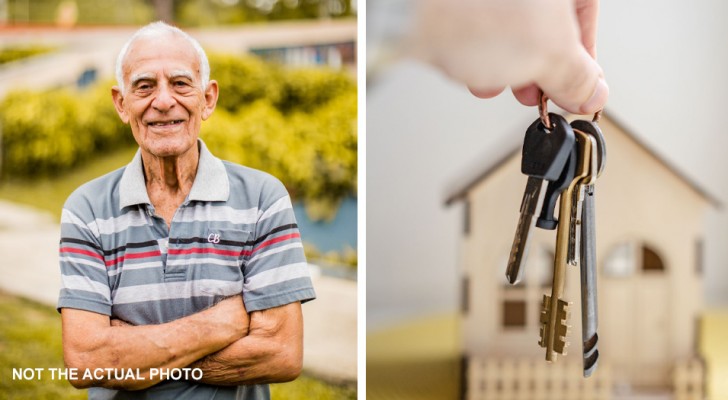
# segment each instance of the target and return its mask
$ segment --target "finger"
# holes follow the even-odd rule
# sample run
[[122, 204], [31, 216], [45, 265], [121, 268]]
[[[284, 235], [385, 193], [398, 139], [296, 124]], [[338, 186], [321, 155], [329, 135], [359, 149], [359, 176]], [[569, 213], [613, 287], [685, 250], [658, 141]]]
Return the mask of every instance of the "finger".
[[539, 91], [538, 87], [534, 84], [530, 84], [528, 85], [516, 88], [512, 88], [513, 95], [520, 103], [526, 106], [534, 106], [538, 105], [539, 99]]
[[609, 90], [603, 77], [602, 69], [584, 48], [581, 44], [577, 43], [570, 47], [564, 46], [564, 52], [559, 56], [554, 58], [557, 62], [552, 62], [548, 71], [544, 72], [544, 76], [536, 82], [550, 99], [566, 111], [579, 114], [590, 114], [602, 109], [607, 100]]
[[598, 0], [576, 0], [576, 13], [578, 22], [580, 27], [582, 44], [591, 57], [596, 59], [596, 39], [598, 15], [598, 8], [599, 4]]
[[504, 91], [505, 87], [485, 89], [481, 89], [470, 87], [468, 87], [469, 91], [475, 96], [479, 98], [487, 99], [495, 97], [502, 93]]

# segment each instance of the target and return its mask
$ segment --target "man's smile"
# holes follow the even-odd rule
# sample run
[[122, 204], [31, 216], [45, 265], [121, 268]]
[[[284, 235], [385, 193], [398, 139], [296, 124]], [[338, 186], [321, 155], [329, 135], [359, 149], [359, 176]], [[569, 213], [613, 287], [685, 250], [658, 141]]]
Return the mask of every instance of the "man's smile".
[[181, 124], [185, 120], [177, 119], [177, 120], [157, 121], [151, 121], [147, 122], [148, 127], [149, 126], [157, 127], [168, 126], [172, 126]]

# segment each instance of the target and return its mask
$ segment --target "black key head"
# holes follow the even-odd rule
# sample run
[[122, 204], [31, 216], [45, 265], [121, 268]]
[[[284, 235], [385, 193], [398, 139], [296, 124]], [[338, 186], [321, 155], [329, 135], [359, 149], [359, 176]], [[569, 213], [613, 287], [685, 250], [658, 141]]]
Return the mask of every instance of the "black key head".
[[558, 198], [561, 193], [568, 187], [575, 177], [578, 161], [578, 147], [573, 146], [566, 163], [557, 180], [549, 182], [546, 191], [540, 215], [535, 225], [542, 229], [553, 230], [558, 226], [558, 221], [554, 216]]
[[575, 144], [575, 138], [572, 128], [562, 116], [549, 112], [549, 117], [552, 124], [551, 130], [547, 130], [539, 118], [530, 125], [526, 132], [523, 145], [521, 171], [528, 176], [554, 181], [559, 178]]

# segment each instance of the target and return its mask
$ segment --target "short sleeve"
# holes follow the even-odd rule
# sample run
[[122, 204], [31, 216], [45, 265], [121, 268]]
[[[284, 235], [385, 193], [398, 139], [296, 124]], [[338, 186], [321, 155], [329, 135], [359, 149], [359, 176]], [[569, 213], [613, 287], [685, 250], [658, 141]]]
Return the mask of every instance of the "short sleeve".
[[84, 310], [106, 315], [111, 315], [111, 292], [103, 252], [96, 235], [86, 222], [79, 216], [80, 212], [64, 207], [61, 219], [61, 233], [59, 255], [61, 278], [61, 287], [57, 307], [59, 311], [63, 308], [71, 308]]
[[243, 295], [246, 308], [249, 312], [276, 307], [298, 301], [305, 302], [314, 299], [315, 295], [303, 249], [301, 238], [293, 211], [290, 197], [284, 187], [278, 180], [272, 178], [262, 188], [259, 211], [255, 229], [255, 236], [252, 250], [244, 268], [244, 277]]

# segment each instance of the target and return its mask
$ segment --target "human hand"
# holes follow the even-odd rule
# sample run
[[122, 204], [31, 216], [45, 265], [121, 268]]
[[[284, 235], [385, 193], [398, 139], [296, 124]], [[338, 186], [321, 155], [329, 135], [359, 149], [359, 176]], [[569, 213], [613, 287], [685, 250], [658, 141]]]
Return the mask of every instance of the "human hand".
[[595, 48], [598, 8], [598, 0], [462, 0], [455, 2], [444, 0], [424, 0], [416, 24], [415, 53], [439, 67], [449, 76], [467, 85], [473, 94], [482, 98], [495, 97], [510, 85], [514, 95], [524, 105], [538, 105], [538, 88], [556, 104], [568, 111], [579, 114], [591, 114], [601, 109], [607, 101], [608, 89], [601, 68], [595, 60], [596, 52]]

